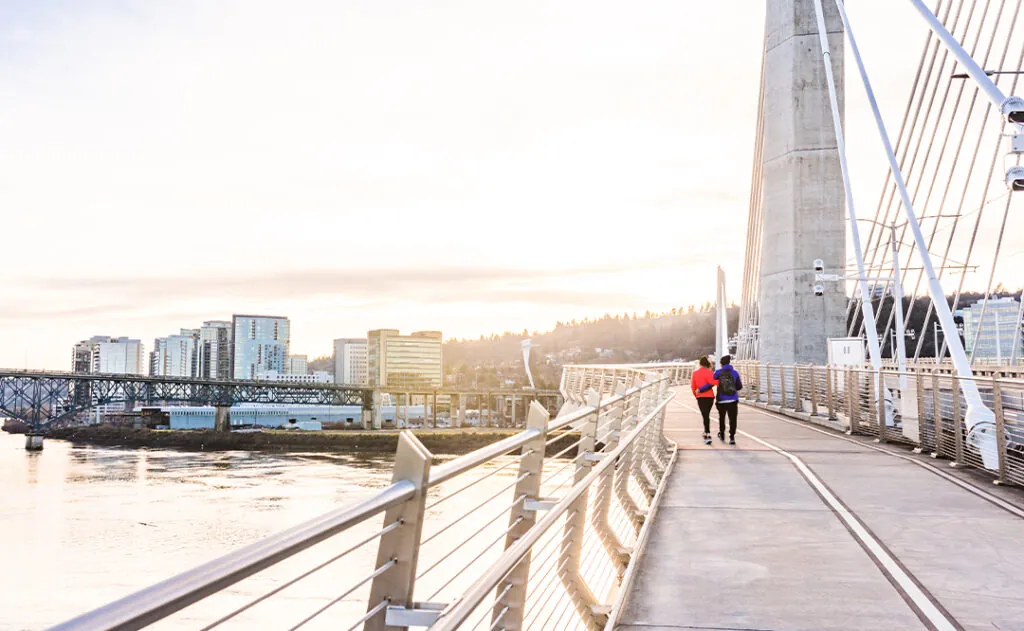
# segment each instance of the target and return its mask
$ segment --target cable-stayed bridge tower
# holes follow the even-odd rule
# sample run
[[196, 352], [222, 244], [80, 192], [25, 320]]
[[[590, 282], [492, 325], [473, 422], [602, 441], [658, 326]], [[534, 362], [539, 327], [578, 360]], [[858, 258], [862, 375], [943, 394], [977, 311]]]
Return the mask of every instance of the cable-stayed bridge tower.
[[[827, 337], [845, 336], [848, 298], [841, 283], [823, 287], [824, 296], [815, 296], [814, 260], [822, 258], [827, 268], [842, 270], [846, 263], [846, 226], [844, 218], [844, 191], [824, 69], [813, 0], [770, 0], [767, 5], [761, 93], [744, 278], [738, 354], [773, 363], [825, 363]], [[835, 6], [828, 2], [824, 20], [833, 52], [831, 57], [840, 103], [843, 97], [843, 26]]]

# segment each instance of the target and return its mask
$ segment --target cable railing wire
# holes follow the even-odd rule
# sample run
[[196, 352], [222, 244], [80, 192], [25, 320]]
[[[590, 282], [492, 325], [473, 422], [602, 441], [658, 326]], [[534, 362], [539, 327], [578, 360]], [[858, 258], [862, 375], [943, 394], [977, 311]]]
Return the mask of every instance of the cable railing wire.
[[[511, 483], [502, 488], [473, 507], [462, 514], [462, 515], [421, 541], [420, 545], [426, 545], [443, 533], [460, 523], [482, 507], [493, 501], [528, 477], [532, 475], [528, 472], [521, 475]], [[507, 506], [504, 510], [508, 510]]]
[[233, 618], [291, 586], [342, 558], [366, 544], [389, 533], [405, 524], [400, 520], [387, 526], [381, 530], [300, 575], [268, 592], [247, 604], [222, 617], [209, 625], [203, 627], [201, 631], [208, 631]]
[[[396, 559], [392, 559], [379, 567], [372, 573], [368, 576], [360, 581], [337, 597], [303, 620], [296, 625], [290, 628], [289, 631], [296, 631], [335, 605], [363, 585], [369, 582], [397, 565], [398, 561]], [[357, 626], [367, 619], [370, 618], [366, 618], [358, 623]]]
[[493, 524], [516, 506], [526, 500], [526, 494], [519, 496], [514, 502], [485, 523], [474, 532], [466, 537], [428, 568], [416, 577], [419, 580], [446, 560]]

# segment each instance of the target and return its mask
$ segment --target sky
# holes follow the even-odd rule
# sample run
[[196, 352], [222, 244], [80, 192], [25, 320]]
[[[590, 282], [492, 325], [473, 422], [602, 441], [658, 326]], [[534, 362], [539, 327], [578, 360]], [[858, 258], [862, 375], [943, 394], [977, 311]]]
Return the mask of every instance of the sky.
[[[669, 1], [328, 0], [53, 1], [9, 0], [0, 5], [0, 206], [4, 273], [0, 274], [0, 367], [67, 369], [73, 342], [95, 335], [127, 335], [145, 342], [239, 312], [290, 316], [293, 354], [329, 355], [333, 338], [365, 335], [367, 329], [442, 330], [447, 338], [550, 328], [557, 322], [610, 313], [657, 311], [713, 300], [716, 265], [726, 269], [730, 297], [738, 300], [743, 261], [764, 18], [763, 3]], [[926, 30], [907, 2], [862, 0], [849, 7], [889, 125], [897, 130]], [[856, 139], [850, 146], [855, 189], [876, 199], [885, 164], [866, 158], [878, 148]], [[873, 139], [864, 99], [851, 87], [847, 105], [848, 135]]]

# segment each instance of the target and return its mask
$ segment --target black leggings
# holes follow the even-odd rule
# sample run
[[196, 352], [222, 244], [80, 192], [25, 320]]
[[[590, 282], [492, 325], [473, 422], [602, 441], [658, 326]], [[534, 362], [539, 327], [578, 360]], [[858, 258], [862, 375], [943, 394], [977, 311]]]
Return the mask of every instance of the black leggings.
[[724, 435], [725, 429], [725, 419], [727, 415], [729, 419], [729, 434], [730, 438], [735, 436], [737, 425], [738, 402], [724, 403], [726, 404], [719, 403], [717, 406], [719, 414], [719, 433]]
[[710, 434], [710, 414], [715, 402], [714, 397], [699, 397], [696, 399], [703, 419], [704, 434]]

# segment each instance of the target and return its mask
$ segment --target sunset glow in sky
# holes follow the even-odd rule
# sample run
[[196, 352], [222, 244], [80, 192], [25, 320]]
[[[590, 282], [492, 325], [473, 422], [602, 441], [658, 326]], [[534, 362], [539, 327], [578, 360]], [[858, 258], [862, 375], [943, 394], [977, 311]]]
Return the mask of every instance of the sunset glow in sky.
[[[245, 0], [15, 2], [0, 4], [0, 206], [3, 210], [0, 327], [0, 367], [67, 369], [73, 342], [99, 334], [132, 336], [145, 341], [235, 313], [272, 313], [291, 317], [293, 353], [328, 354], [335, 337], [358, 336], [372, 328], [439, 329], [450, 337], [550, 328], [558, 320], [676, 307], [713, 300], [715, 265], [727, 271], [731, 296], [738, 299], [742, 269], [764, 17], [762, 2], [446, 1], [363, 0], [272, 2]], [[860, 37], [892, 129], [897, 129], [926, 29], [907, 3], [867, 0], [850, 4], [851, 18], [867, 25]], [[853, 144], [856, 186], [874, 203], [883, 173], [877, 149], [860, 92], [851, 87], [847, 118]]]

